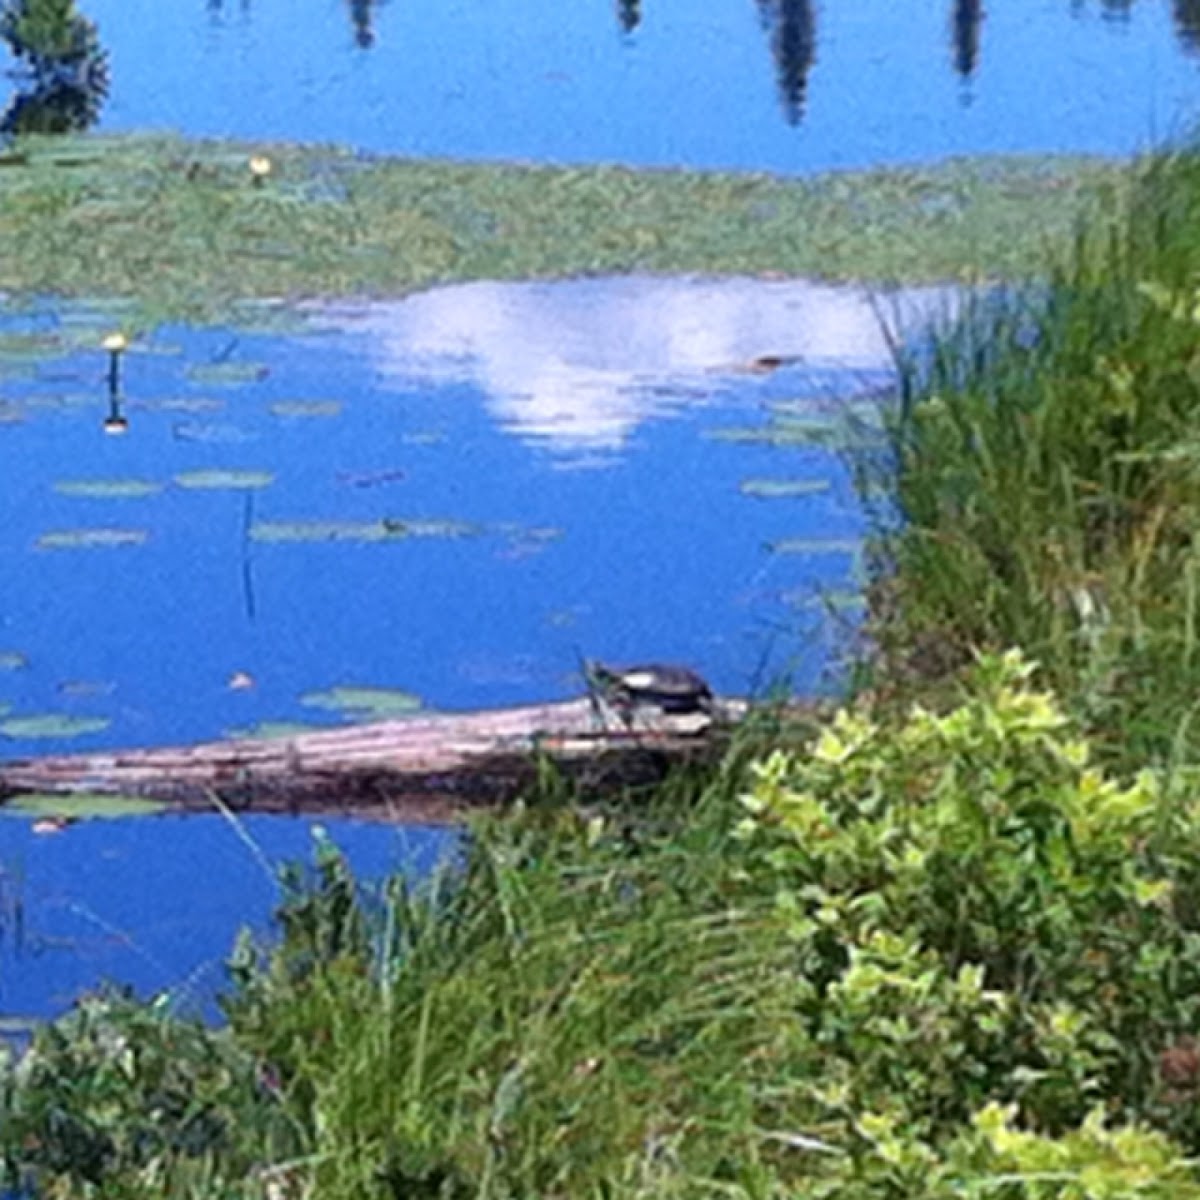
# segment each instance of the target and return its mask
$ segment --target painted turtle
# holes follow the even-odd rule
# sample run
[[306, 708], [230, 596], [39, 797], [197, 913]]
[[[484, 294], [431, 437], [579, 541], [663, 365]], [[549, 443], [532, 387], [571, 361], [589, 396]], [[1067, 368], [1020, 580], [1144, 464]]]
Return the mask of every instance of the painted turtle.
[[618, 667], [613, 667], [589, 660], [585, 665], [585, 673], [589, 686], [603, 698], [622, 708], [645, 706], [655, 707], [666, 713], [711, 712], [714, 698], [708, 683], [694, 671], [681, 665], [656, 663]]

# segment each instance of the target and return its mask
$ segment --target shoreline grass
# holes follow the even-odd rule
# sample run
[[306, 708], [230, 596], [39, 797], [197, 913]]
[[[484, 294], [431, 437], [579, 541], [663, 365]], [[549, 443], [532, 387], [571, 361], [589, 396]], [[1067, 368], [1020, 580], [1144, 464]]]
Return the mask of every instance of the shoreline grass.
[[834, 173], [805, 178], [695, 171], [426, 161], [366, 156], [338, 148], [186, 140], [164, 135], [106, 136], [22, 140], [0, 160], [0, 291], [130, 299], [161, 316], [219, 315], [237, 300], [309, 296], [395, 295], [444, 282], [632, 272], [739, 273], [905, 282], [1024, 277], [1038, 270], [1048, 248], [1063, 244], [1081, 220], [1101, 219], [1128, 190], [1128, 162], [1078, 157], [957, 159], [937, 165]]

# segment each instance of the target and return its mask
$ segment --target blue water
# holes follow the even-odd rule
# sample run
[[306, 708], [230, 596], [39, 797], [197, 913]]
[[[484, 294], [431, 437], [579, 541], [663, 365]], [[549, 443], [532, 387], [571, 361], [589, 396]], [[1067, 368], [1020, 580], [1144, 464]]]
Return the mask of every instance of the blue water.
[[[42, 1017], [65, 1011], [80, 992], [107, 980], [132, 987], [143, 997], [166, 992], [177, 1011], [214, 1016], [214, 998], [225, 986], [224, 965], [238, 930], [245, 926], [261, 938], [268, 934], [268, 915], [281, 897], [273, 871], [282, 861], [310, 863], [313, 851], [312, 822], [270, 817], [245, 817], [238, 828], [219, 816], [143, 818], [82, 822], [54, 836], [37, 835], [25, 821], [0, 817], [0, 1024], [10, 1028], [13, 1017]], [[395, 828], [334, 819], [320, 824], [364, 880], [401, 870], [416, 879], [426, 875], [455, 851], [449, 831], [415, 826]]]
[[[863, 524], [845, 466], [834, 448], [740, 440], [791, 410], [820, 412], [891, 378], [875, 357], [846, 360], [861, 312], [821, 299], [827, 328], [795, 299], [803, 288], [750, 284], [677, 285], [649, 280], [448, 289], [395, 306], [310, 318], [308, 332], [284, 335], [222, 329], [161, 327], [139, 338], [122, 362], [124, 435], [105, 433], [107, 356], [98, 348], [104, 320], [50, 306], [0, 320], [0, 334], [39, 336], [40, 360], [11, 359], [13, 374], [0, 380], [1, 511], [0, 644], [0, 758], [57, 750], [197, 741], [270, 722], [332, 723], [343, 718], [312, 700], [338, 686], [403, 690], [433, 709], [481, 709], [579, 694], [579, 657], [690, 662], [724, 694], [744, 694], [782, 679], [808, 692], [830, 684], [829, 657], [842, 630], [822, 618], [821, 597], [856, 587], [854, 542]], [[253, 472], [262, 487], [188, 488], [195, 471]], [[107, 723], [67, 739], [25, 723], [52, 714]], [[762, 375], [746, 371], [750, 355], [807, 348], [806, 360]], [[295, 523], [332, 523], [351, 539], [286, 540]], [[74, 494], [116, 480], [155, 489], [135, 498]], [[746, 493], [760, 480], [798, 483], [806, 494], [771, 499]], [[415, 529], [413, 536], [371, 541], [387, 527]], [[85, 544], [100, 531], [127, 544]]]
[[763, 169], [788, 173], [998, 151], [1081, 151], [1126, 154], [1180, 131], [1200, 101], [1200, 14], [1191, 0], [1008, 0], [854, 0], [838, 4], [793, 0], [629, 0], [566, 4], [556, 0], [450, 0], [434, 5], [358, 0], [87, 0], [80, 7], [96, 21], [111, 58], [112, 91], [101, 118], [102, 130], [172, 129], [195, 135], [338, 142], [369, 150], [421, 155]]

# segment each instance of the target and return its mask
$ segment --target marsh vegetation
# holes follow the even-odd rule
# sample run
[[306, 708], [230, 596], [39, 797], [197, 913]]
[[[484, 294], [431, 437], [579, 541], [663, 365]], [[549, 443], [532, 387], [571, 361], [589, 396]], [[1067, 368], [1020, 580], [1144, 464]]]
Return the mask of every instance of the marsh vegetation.
[[426, 885], [358, 886], [331, 844], [318, 841], [312, 871], [280, 880], [280, 941], [233, 949], [224, 1026], [210, 1029], [173, 1012], [170, 998], [93, 997], [34, 1037], [31, 1051], [3, 1072], [0, 1144], [10, 1177], [48, 1196], [581, 1197], [1089, 1198], [1199, 1197], [1198, 905], [1200, 832], [1192, 701], [1196, 691], [1195, 402], [1200, 386], [1196, 270], [1200, 246], [1200, 160], [1184, 151], [1138, 169], [1125, 211], [1088, 227], [1035, 285], [988, 296], [909, 367], [884, 440], [858, 459], [866, 495], [879, 499], [871, 628], [879, 650], [845, 708], [797, 727], [762, 714], [720, 766], [605, 805], [546, 776], [518, 811], [474, 825], [464, 863]]

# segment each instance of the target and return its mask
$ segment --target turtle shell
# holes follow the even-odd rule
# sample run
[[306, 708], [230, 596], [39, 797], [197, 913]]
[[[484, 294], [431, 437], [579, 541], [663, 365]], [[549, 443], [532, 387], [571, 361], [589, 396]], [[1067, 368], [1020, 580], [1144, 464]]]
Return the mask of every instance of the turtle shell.
[[695, 671], [681, 665], [654, 663], [615, 667], [593, 662], [589, 667], [590, 678], [602, 690], [626, 703], [654, 704], [667, 712], [689, 712], [709, 709], [713, 700], [713, 694], [707, 682]]

